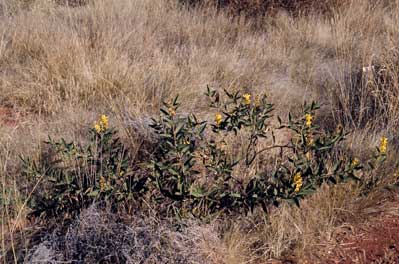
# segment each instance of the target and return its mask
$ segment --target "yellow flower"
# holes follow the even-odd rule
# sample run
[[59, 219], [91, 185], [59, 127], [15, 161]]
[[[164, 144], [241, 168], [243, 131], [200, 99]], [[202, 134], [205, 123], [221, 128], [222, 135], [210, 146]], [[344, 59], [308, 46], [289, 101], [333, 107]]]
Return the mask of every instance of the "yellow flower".
[[380, 141], [380, 144], [379, 149], [381, 153], [385, 154], [387, 151], [388, 142], [388, 138], [384, 136], [383, 136]]
[[297, 172], [294, 176], [295, 192], [299, 192], [303, 184], [302, 177], [300, 172]]
[[169, 106], [168, 111], [172, 117], [176, 115], [176, 114], [175, 110], [171, 107], [170, 108]]
[[94, 123], [94, 128], [97, 133], [101, 133], [108, 129], [109, 125], [109, 120], [108, 116], [104, 115], [101, 115], [99, 120], [98, 121]]
[[311, 114], [307, 114], [305, 115], [306, 123], [305, 122], [306, 126], [310, 127], [312, 124], [312, 120], [313, 118]]
[[360, 163], [359, 159], [355, 158], [354, 160], [353, 158], [352, 165], [353, 166], [355, 167], [358, 166]]
[[100, 123], [102, 127], [104, 130], [108, 129], [109, 124], [109, 120], [108, 116], [107, 116], [103, 114], [104, 115], [101, 115], [100, 119]]
[[104, 190], [106, 185], [106, 181], [104, 177], [102, 175], [100, 178], [100, 190], [103, 191]]
[[244, 102], [247, 106], [248, 105], [251, 103], [251, 95], [249, 94], [245, 94], [243, 95], [244, 101]]
[[100, 125], [96, 122], [95, 121], [94, 128], [95, 129], [97, 133], [101, 133], [102, 130]]
[[218, 126], [221, 124], [223, 118], [221, 114], [217, 113], [215, 116], [215, 121]]

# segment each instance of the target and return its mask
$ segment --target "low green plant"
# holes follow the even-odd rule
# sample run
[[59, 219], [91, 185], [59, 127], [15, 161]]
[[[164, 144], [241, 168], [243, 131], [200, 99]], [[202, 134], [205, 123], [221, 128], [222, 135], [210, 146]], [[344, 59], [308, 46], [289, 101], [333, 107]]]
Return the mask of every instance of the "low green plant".
[[[183, 218], [190, 215], [205, 217], [221, 213], [247, 213], [261, 207], [266, 212], [283, 201], [289, 201], [299, 205], [301, 199], [312, 193], [324, 183], [335, 184], [349, 180], [365, 182], [360, 176], [366, 173], [370, 174], [385, 161], [388, 139], [383, 138], [376, 154], [363, 164], [342, 147], [347, 134], [341, 126], [331, 132], [322, 130], [314, 121], [319, 105], [315, 103], [304, 104], [301, 113], [296, 116], [289, 114], [286, 121], [273, 115], [273, 106], [265, 95], [253, 96], [247, 93], [225, 91], [221, 93], [208, 87], [206, 94], [210, 109], [215, 115], [215, 121], [201, 120], [194, 114], [180, 114], [178, 97], [168, 102], [164, 102], [158, 118], [153, 118], [151, 126], [155, 135], [154, 151], [144, 166], [138, 166], [122, 143], [115, 129], [109, 128], [107, 116], [102, 116], [89, 131], [90, 141], [85, 146], [63, 140], [55, 141], [50, 138], [46, 143], [48, 150], [38, 161], [23, 157], [24, 173], [41, 186], [33, 191], [30, 205], [35, 214], [57, 215], [75, 212], [95, 201], [103, 201], [114, 204], [128, 204], [134, 200], [138, 202], [154, 202], [154, 207], [159, 209], [159, 213], [172, 214]], [[276, 135], [286, 130], [291, 137], [285, 144], [277, 144]], [[372, 179], [364, 184], [370, 188], [378, 183]], [[243, 178], [238, 175], [244, 171], [250, 174]], [[140, 167], [140, 174], [133, 168]]]
[[134, 194], [139, 194], [143, 189], [145, 180], [135, 178], [131, 169], [131, 157], [129, 152], [122, 144], [115, 129], [109, 128], [107, 116], [102, 115], [99, 121], [95, 123], [94, 127], [89, 129], [89, 135], [90, 139], [88, 145], [82, 145], [71, 142], [67, 142], [63, 139], [56, 141], [50, 138], [46, 141], [47, 151], [37, 160], [33, 160], [28, 157], [21, 157], [23, 163], [24, 173], [35, 184], [39, 183], [40, 188], [35, 189], [29, 202], [34, 214], [58, 215], [75, 212], [95, 201], [102, 200], [116, 202], [131, 199]]
[[[259, 206], [266, 211], [270, 206], [277, 205], [283, 200], [292, 201], [299, 205], [299, 200], [315, 191], [323, 183], [337, 183], [350, 179], [359, 180], [355, 173], [363, 168], [360, 162], [344, 153], [336, 154], [339, 144], [346, 138], [343, 129], [338, 129], [332, 133], [322, 131], [312, 120], [319, 106], [315, 103], [303, 105], [303, 114], [295, 118], [290, 115], [285, 125], [279, 117], [277, 127], [271, 127], [273, 107], [264, 94], [251, 100], [251, 94], [231, 93], [224, 91], [223, 95], [209, 88], [206, 94], [211, 109], [216, 109], [215, 122], [208, 127], [209, 122], [200, 121], [194, 116], [179, 116], [176, 112], [178, 108], [177, 98], [171, 103], [164, 103], [160, 118], [154, 121], [154, 128], [160, 139], [160, 152], [155, 153], [152, 161], [154, 178], [161, 193], [173, 201], [171, 206], [182, 214], [188, 212], [198, 215], [206, 215], [223, 211], [227, 212], [238, 211], [247, 212]], [[255, 160], [259, 159], [260, 155], [277, 148], [281, 153], [269, 161], [277, 165], [270, 171], [262, 171], [255, 175], [250, 176], [248, 181], [244, 182], [234, 175], [234, 167], [239, 166], [249, 169]], [[246, 136], [242, 143], [244, 150], [242, 156], [233, 157], [224, 151], [225, 139], [230, 136], [237, 137], [239, 132]], [[283, 129], [290, 130], [292, 137], [289, 143], [282, 145], [276, 144], [275, 135]], [[260, 141], [271, 139], [270, 146], [259, 150]], [[163, 181], [171, 183], [166, 193], [162, 185]], [[202, 184], [204, 176], [207, 180]]]

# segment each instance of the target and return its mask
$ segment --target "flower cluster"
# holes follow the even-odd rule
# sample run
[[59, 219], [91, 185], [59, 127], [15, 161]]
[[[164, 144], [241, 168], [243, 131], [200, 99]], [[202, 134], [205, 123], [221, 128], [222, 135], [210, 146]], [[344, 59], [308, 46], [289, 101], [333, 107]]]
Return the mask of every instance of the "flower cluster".
[[169, 113], [172, 117], [176, 115], [176, 112], [174, 108], [173, 107], [169, 107], [168, 110]]
[[251, 102], [251, 95], [249, 94], [245, 94], [243, 95], [244, 103], [244, 104], [249, 105]]
[[218, 112], [215, 116], [215, 121], [218, 127], [220, 125], [223, 119], [222, 115], [219, 113]]
[[310, 127], [312, 124], [312, 122], [313, 118], [311, 114], [306, 114], [305, 117], [306, 123], [305, 121], [306, 126]]
[[302, 177], [300, 172], [297, 172], [294, 176], [295, 192], [299, 192], [303, 184], [303, 182]]
[[380, 144], [379, 149], [380, 153], [385, 154], [386, 154], [388, 145], [388, 141], [387, 137], [383, 136], [380, 141]]
[[97, 133], [101, 133], [107, 130], [109, 126], [109, 121], [108, 116], [105, 115], [101, 115], [100, 119], [94, 123], [94, 128]]
[[360, 165], [360, 162], [358, 158], [354, 158], [352, 161], [352, 163], [351, 163], [353, 167], [356, 167]]
[[100, 178], [100, 190], [103, 191], [104, 191], [104, 190], [106, 186], [106, 180], [102, 175]]

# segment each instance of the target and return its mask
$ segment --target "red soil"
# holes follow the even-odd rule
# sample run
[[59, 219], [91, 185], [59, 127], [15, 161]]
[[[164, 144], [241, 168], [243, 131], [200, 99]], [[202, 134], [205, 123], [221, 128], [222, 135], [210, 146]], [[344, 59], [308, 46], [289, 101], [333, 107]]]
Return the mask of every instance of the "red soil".
[[385, 216], [375, 221], [367, 223], [362, 226], [356, 227], [353, 234], [344, 234], [340, 243], [332, 252], [332, 256], [326, 263], [331, 264], [340, 263], [344, 264], [361, 263], [399, 263], [399, 218], [392, 216]]
[[17, 126], [19, 122], [21, 117], [21, 113], [17, 112], [12, 108], [8, 107], [0, 106], [0, 125], [4, 125], [10, 127], [15, 127]]
[[338, 242], [334, 249], [331, 250], [329, 256], [324, 263], [329, 264], [336, 264], [373, 263], [383, 263], [390, 264], [399, 263], [399, 198], [397, 195], [394, 200], [381, 204], [381, 208], [377, 209], [380, 212], [361, 223], [356, 224], [351, 230], [344, 231], [336, 237]]

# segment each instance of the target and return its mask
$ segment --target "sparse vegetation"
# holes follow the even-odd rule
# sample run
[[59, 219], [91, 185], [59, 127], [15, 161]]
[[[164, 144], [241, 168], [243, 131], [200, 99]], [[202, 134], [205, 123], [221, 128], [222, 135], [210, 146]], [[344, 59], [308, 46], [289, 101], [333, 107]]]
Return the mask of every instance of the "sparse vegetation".
[[[374, 220], [392, 226], [391, 216], [397, 215], [398, 153], [399, 88], [398, 39], [399, 2], [362, 0], [290, 1], [186, 1], [179, 0], [18, 1], [0, 0], [0, 252], [2, 263], [57, 261], [132, 263], [267, 263], [274, 261], [321, 263], [346, 256], [333, 256], [348, 234]], [[396, 260], [398, 254], [386, 248], [385, 261]], [[368, 252], [362, 259], [384, 262], [384, 257], [375, 260]]]

